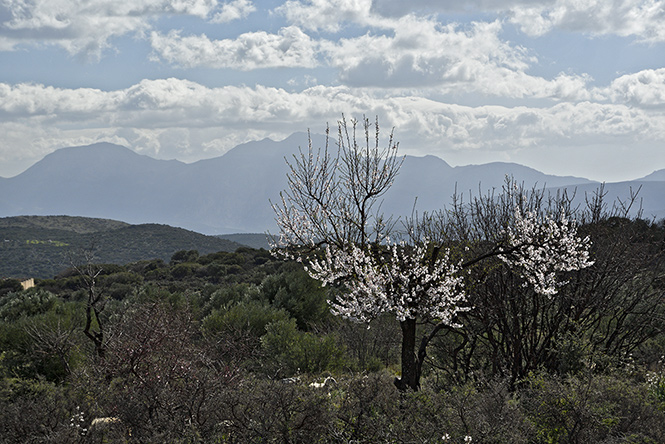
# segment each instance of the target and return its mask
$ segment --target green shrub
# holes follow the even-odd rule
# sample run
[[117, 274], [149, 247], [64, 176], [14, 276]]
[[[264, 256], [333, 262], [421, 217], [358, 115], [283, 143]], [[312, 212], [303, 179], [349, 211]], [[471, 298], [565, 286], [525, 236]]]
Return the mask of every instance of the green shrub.
[[13, 293], [9, 293], [0, 299], [0, 319], [6, 322], [12, 321], [22, 317], [28, 317], [47, 312], [55, 306], [58, 300], [56, 296], [50, 292], [42, 289], [34, 288], [29, 290]]
[[0, 348], [3, 352], [3, 357], [0, 361], [0, 373], [27, 378], [43, 378], [50, 381], [62, 381], [71, 371], [75, 367], [84, 360], [81, 342], [83, 338], [81, 332], [83, 328], [83, 314], [82, 307], [75, 303], [64, 303], [58, 302], [47, 312], [29, 317], [23, 316], [12, 322], [0, 322]]
[[227, 308], [246, 300], [260, 300], [260, 293], [258, 288], [254, 285], [243, 283], [220, 287], [210, 294], [204, 305], [204, 312], [208, 313], [214, 309]]
[[261, 283], [261, 295], [276, 307], [285, 309], [296, 321], [299, 328], [305, 330], [330, 316], [326, 290], [316, 281], [311, 278], [301, 269], [299, 270], [269, 276]]
[[171, 271], [171, 276], [175, 279], [184, 279], [195, 275], [200, 268], [203, 266], [197, 263], [192, 263], [188, 262], [186, 263], [181, 263], [174, 266]]
[[345, 349], [337, 342], [335, 337], [331, 335], [319, 337], [311, 333], [297, 330], [295, 319], [283, 319], [272, 322], [265, 327], [267, 332], [261, 339], [262, 346], [267, 358], [266, 363], [276, 368], [286, 375], [292, 375], [300, 372], [315, 373], [326, 371], [337, 371], [343, 368], [347, 363]]
[[283, 320], [287, 320], [289, 317], [286, 311], [275, 308], [263, 302], [255, 300], [246, 300], [233, 305], [229, 309], [222, 308], [213, 310], [208, 316], [204, 318], [202, 327], [205, 333], [214, 335], [221, 332], [247, 331], [259, 338], [266, 333], [266, 326], [272, 322]]
[[0, 443], [68, 443], [84, 442], [86, 433], [92, 418], [88, 414], [88, 405], [75, 398], [74, 394], [69, 391], [68, 387], [37, 380], [1, 379], [0, 384]]
[[171, 265], [175, 265], [183, 263], [188, 263], [195, 262], [199, 258], [199, 254], [197, 250], [182, 250], [175, 253], [171, 256], [170, 263]]
[[10, 292], [20, 292], [23, 288], [20, 280], [16, 279], [0, 279], [0, 297]]

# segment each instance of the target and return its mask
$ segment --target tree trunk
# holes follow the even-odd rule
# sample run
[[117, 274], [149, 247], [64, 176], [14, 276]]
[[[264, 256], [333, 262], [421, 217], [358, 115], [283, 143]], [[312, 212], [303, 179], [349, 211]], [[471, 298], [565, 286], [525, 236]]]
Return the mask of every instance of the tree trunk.
[[415, 391], [419, 389], [420, 384], [421, 364], [415, 353], [416, 337], [416, 319], [407, 319], [400, 322], [402, 333], [401, 364], [402, 373], [400, 379], [396, 378], [395, 383], [398, 389], [404, 391], [409, 388]]
[[[93, 342], [97, 354], [99, 358], [104, 359], [105, 355], [102, 324], [98, 312], [89, 301], [86, 311], [86, 324], [83, 333]], [[96, 332], [92, 330], [93, 313], [95, 317], [99, 331]]]

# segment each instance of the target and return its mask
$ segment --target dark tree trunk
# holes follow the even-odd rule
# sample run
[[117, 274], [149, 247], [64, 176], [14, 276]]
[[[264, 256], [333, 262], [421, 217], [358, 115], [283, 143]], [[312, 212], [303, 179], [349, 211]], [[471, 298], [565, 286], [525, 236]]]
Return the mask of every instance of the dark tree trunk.
[[[83, 333], [93, 342], [97, 354], [99, 358], [104, 359], [105, 355], [105, 350], [104, 346], [102, 324], [98, 312], [89, 301], [86, 311], [86, 324]], [[99, 330], [93, 332], [92, 328], [93, 314]]]
[[416, 319], [407, 319], [400, 322], [402, 333], [401, 364], [402, 373], [400, 378], [395, 378], [395, 384], [399, 390], [405, 391], [409, 388], [415, 391], [419, 390], [422, 364], [416, 354], [415, 346], [416, 344]]

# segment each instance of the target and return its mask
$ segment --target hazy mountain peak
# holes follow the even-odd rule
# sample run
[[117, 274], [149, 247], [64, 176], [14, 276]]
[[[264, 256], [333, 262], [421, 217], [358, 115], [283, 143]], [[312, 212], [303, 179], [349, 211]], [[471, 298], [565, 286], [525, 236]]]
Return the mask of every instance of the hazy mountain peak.
[[[300, 132], [292, 134], [286, 138], [280, 141], [276, 141], [269, 138], [265, 138], [261, 140], [246, 142], [235, 147], [230, 150], [221, 157], [227, 160], [231, 159], [248, 158], [254, 156], [266, 156], [274, 159], [279, 158], [289, 157], [293, 154], [298, 153], [298, 149], [306, 150], [308, 146], [308, 134], [303, 132]], [[313, 147], [316, 149], [323, 146], [324, 136], [312, 134]]]
[[66, 147], [61, 148], [45, 156], [45, 158], [50, 158], [66, 156], [87, 156], [114, 155], [139, 155], [125, 146], [123, 146], [108, 142], [100, 142], [83, 146]]
[[137, 153], [126, 147], [108, 142], [102, 142], [89, 145], [61, 148], [49, 154], [29, 168], [16, 178], [24, 175], [45, 174], [44, 169], [57, 170], [70, 174], [78, 172], [106, 170], [136, 165], [148, 162], [165, 162]]
[[643, 181], [664, 181], [665, 183], [665, 169], [661, 169], [661, 170], [654, 171], [654, 172], [638, 180]]
[[[138, 154], [125, 147], [105, 142], [79, 147], [64, 148], [47, 156], [20, 175], [0, 181], [0, 216], [64, 214], [126, 221], [133, 224], [161, 223], [210, 234], [275, 231], [274, 214], [269, 202], [279, 202], [279, 193], [287, 187], [286, 175], [289, 169], [284, 159], [291, 160], [290, 156], [308, 148], [308, 134], [296, 133], [280, 141], [265, 139], [239, 145], [222, 156], [187, 164], [177, 161], [165, 161]], [[386, 214], [409, 215], [416, 201], [418, 210], [435, 210], [447, 206], [453, 193], [474, 194], [501, 187], [508, 175], [529, 187], [535, 185], [551, 188], [566, 187], [580, 189], [580, 195], [598, 184], [583, 178], [551, 176], [518, 164], [497, 162], [489, 164], [452, 167], [442, 159], [429, 155], [421, 157], [407, 156], [391, 190], [386, 194], [382, 209]], [[646, 215], [665, 216], [665, 187], [659, 177], [665, 174], [663, 170], [646, 177], [641, 194]], [[632, 182], [613, 184], [608, 200], [628, 196]], [[313, 146], [316, 150], [325, 146], [325, 135], [312, 134]], [[337, 146], [336, 137], [331, 139], [329, 149], [334, 150]]]

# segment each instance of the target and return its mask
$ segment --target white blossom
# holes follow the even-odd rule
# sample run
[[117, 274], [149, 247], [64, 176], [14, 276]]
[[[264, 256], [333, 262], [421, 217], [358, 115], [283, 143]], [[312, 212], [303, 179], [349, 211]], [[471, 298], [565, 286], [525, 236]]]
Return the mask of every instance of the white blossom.
[[577, 236], [577, 225], [563, 214], [560, 219], [556, 220], [549, 216], [539, 216], [534, 212], [527, 211], [524, 215], [519, 207], [515, 210], [513, 225], [507, 228], [507, 238], [508, 247], [505, 254], [498, 255], [500, 259], [510, 266], [519, 269], [522, 277], [531, 285], [537, 293], [552, 296], [558, 292], [557, 288], [564, 284], [557, 280], [557, 272], [578, 270], [593, 265], [589, 257], [590, 237], [581, 238]]
[[466, 297], [463, 291], [463, 277], [459, 274], [460, 266], [450, 262], [450, 253], [447, 249], [441, 256], [432, 263], [428, 263], [432, 253], [427, 241], [414, 246], [403, 243], [389, 243], [385, 246], [375, 247], [378, 251], [371, 253], [355, 244], [347, 251], [327, 246], [323, 258], [310, 260], [307, 269], [310, 276], [325, 284], [341, 284], [346, 290], [344, 295], [330, 302], [333, 313], [345, 317], [363, 321], [371, 320], [381, 313], [388, 312], [393, 313], [398, 320], [421, 318], [435, 319], [450, 325], [457, 313], [468, 308], [464, 307]]

